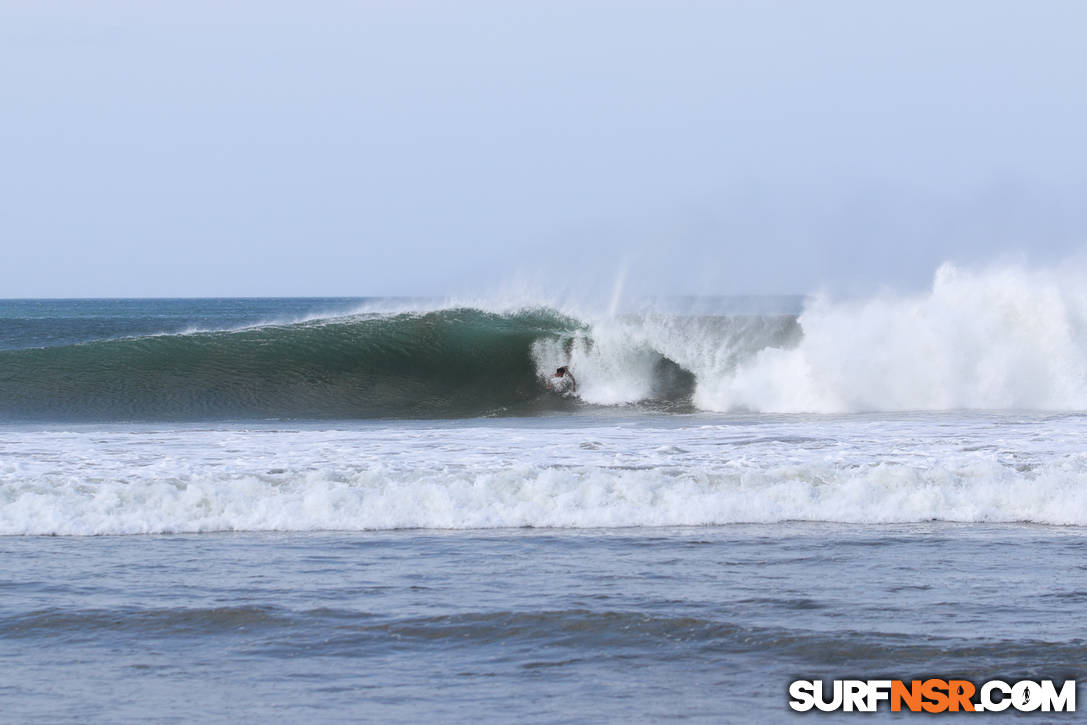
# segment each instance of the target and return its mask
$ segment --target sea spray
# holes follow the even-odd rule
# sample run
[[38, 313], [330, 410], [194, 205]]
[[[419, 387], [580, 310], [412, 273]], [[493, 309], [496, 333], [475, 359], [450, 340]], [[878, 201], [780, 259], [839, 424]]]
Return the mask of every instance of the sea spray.
[[1008, 267], [971, 271], [943, 264], [928, 293], [909, 296], [887, 295], [865, 300], [835, 302], [823, 297], [812, 300], [797, 321], [802, 333], [795, 346], [768, 346], [726, 375], [713, 370], [692, 370], [699, 380], [694, 403], [707, 411], [745, 409], [763, 412], [824, 412], [975, 409], [1087, 410], [1087, 288], [1078, 274]]

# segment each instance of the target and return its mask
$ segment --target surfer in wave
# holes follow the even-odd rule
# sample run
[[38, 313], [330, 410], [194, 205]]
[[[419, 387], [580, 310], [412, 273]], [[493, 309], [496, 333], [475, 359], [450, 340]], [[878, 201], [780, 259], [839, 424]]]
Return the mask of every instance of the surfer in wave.
[[[569, 378], [569, 384], [570, 392], [576, 393], [576, 380], [567, 366], [563, 366], [556, 369], [556, 371], [548, 380], [546, 385], [549, 390], [553, 388], [557, 391], [561, 390], [564, 391], [567, 386], [566, 379]], [[552, 381], [556, 381], [553, 387]], [[561, 382], [557, 381], [561, 378]]]

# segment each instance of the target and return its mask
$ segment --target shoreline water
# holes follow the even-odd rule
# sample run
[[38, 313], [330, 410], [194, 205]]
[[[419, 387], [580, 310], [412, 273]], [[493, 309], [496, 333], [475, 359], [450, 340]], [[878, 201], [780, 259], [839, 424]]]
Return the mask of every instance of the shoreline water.
[[[695, 722], [800, 720], [787, 706], [786, 683], [794, 678], [960, 676], [969, 680], [1083, 677], [1087, 661], [1082, 641], [1085, 528], [1008, 524], [852, 525], [795, 523], [658, 529], [254, 533], [79, 538], [0, 537], [1, 557], [10, 563], [0, 615], [5, 681], [0, 691], [7, 717], [47, 717], [53, 722], [227, 721], [298, 717], [321, 723], [353, 720], [475, 722], [641, 721], [682, 719]], [[857, 716], [840, 713], [820, 718], [841, 723]]]

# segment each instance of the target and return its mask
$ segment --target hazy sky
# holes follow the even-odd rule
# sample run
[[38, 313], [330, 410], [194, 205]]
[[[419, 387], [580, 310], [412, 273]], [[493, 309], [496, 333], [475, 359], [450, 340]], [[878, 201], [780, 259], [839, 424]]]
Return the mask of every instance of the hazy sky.
[[621, 266], [637, 291], [729, 294], [921, 285], [944, 258], [974, 263], [1017, 252], [1046, 263], [1087, 246], [1087, 3], [1078, 1], [722, 2], [478, 2], [72, 1], [0, 1], [0, 296], [364, 295], [477, 293], [527, 277], [539, 285], [609, 285]]

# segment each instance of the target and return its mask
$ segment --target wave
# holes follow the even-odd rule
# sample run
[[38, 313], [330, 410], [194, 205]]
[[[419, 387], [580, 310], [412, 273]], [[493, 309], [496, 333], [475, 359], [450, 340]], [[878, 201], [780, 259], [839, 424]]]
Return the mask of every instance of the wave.
[[[1018, 266], [963, 269], [947, 263], [939, 268], [929, 291], [914, 295], [884, 295], [858, 300], [835, 300], [823, 295], [808, 299], [800, 316], [733, 317], [724, 325], [714, 318], [648, 315], [634, 319], [605, 319], [594, 324], [572, 349], [568, 364], [583, 374], [582, 400], [611, 405], [653, 396], [656, 377], [649, 371], [653, 358], [667, 358], [692, 378], [691, 404], [695, 409], [723, 412], [802, 413], [839, 413], [969, 409], [1066, 411], [1087, 410], [1087, 272], [1071, 265], [1058, 270], [1033, 270]], [[564, 357], [552, 341], [544, 340], [536, 344], [536, 357], [551, 366]]]
[[126, 339], [102, 340], [76, 345], [0, 352], [0, 417], [74, 419], [347, 418], [393, 416], [426, 417], [478, 415], [533, 401], [543, 390], [529, 349], [539, 337], [560, 335], [576, 327], [577, 322], [546, 310], [499, 314], [466, 309], [449, 309], [426, 313], [364, 314], [290, 324], [271, 324], [241, 330], [160, 335]]
[[[966, 270], [944, 264], [925, 294], [839, 301], [815, 296], [798, 315], [660, 311], [598, 315], [555, 307], [446, 306], [427, 310], [420, 301], [405, 308], [367, 309], [348, 315], [209, 332], [172, 333], [32, 349], [0, 350], [0, 419], [152, 420], [300, 418], [455, 417], [571, 410], [581, 405], [638, 405], [666, 411], [817, 413], [969, 409], [1087, 410], [1087, 286], [1082, 273], [1013, 267]], [[557, 396], [544, 389], [550, 371], [569, 365], [578, 378], [577, 395]]]
[[[611, 360], [613, 341], [606, 326], [597, 326], [550, 308], [530, 308], [507, 312], [453, 306], [429, 311], [374, 311], [369, 307], [354, 314], [225, 330], [166, 333], [32, 349], [0, 350], [0, 418], [15, 420], [99, 420], [308, 419], [397, 417], [431, 418], [569, 411], [584, 403], [641, 403], [657, 410], [689, 410], [695, 377], [643, 341], [631, 339]], [[632, 324], [714, 339], [752, 339], [751, 322], [739, 317], [642, 316], [626, 318]], [[548, 373], [576, 358], [579, 380], [587, 380], [589, 397], [547, 391]], [[761, 321], [770, 330], [783, 325]]]
[[535, 528], [598, 528], [714, 525], [800, 521], [859, 523], [960, 522], [1024, 522], [1087, 526], [1087, 458], [1075, 453], [1031, 467], [1015, 467], [986, 456], [963, 456], [916, 465], [883, 461], [866, 465], [842, 465], [813, 458], [802, 463], [766, 465], [753, 459], [715, 467], [660, 467], [639, 469], [592, 466], [541, 466], [526, 464], [497, 467], [485, 464], [416, 466], [406, 470], [375, 462], [353, 469], [332, 463], [258, 472], [237, 472], [229, 466], [188, 465], [163, 476], [158, 468], [130, 467], [120, 476], [88, 477], [73, 485], [72, 475], [49, 474], [32, 478], [12, 469], [0, 481], [0, 535], [74, 535], [273, 531]]

